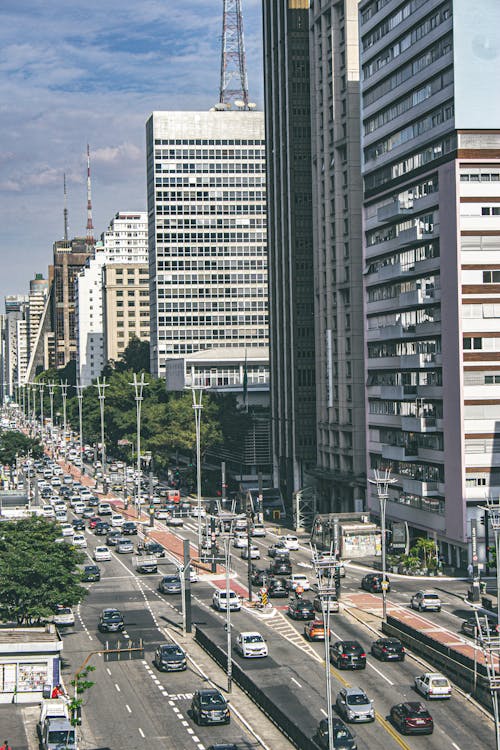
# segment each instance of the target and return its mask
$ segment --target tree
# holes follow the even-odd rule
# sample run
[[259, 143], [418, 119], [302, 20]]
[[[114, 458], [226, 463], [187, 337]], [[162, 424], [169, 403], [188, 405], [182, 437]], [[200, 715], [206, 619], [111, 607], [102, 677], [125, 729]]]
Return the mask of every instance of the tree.
[[130, 370], [133, 372], [150, 372], [150, 346], [149, 341], [142, 341], [135, 336], [132, 336], [120, 359], [120, 362], [115, 364], [116, 370]]
[[2, 431], [0, 435], [0, 464], [9, 465], [13, 465], [16, 461], [16, 457], [23, 458], [27, 456], [29, 450], [34, 459], [43, 457], [43, 448], [41, 444], [38, 440], [30, 438], [18, 431]]
[[59, 525], [41, 517], [4, 522], [1, 526], [0, 551], [0, 619], [5, 622], [15, 622], [19, 625], [36, 625], [51, 617], [59, 604], [70, 606], [77, 604], [86, 593], [86, 589], [80, 585], [81, 574], [76, 567], [84, 561], [84, 555], [70, 544], [54, 542], [60, 535]]

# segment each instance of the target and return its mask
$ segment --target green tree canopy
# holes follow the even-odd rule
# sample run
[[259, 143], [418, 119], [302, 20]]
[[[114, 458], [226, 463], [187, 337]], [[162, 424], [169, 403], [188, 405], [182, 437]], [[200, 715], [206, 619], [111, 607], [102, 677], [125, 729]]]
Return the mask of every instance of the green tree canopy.
[[39, 624], [52, 615], [58, 603], [70, 606], [77, 604], [86, 593], [86, 589], [80, 585], [81, 574], [77, 567], [84, 559], [83, 554], [68, 543], [55, 543], [55, 539], [61, 534], [57, 523], [38, 517], [26, 519], [4, 522], [0, 526], [0, 619], [5, 622], [15, 622], [19, 625], [34, 625]]
[[0, 432], [0, 463], [6, 465], [13, 465], [16, 460], [16, 456], [20, 458], [25, 458], [28, 454], [30, 450], [33, 458], [40, 458], [43, 454], [43, 447], [39, 441], [28, 437], [21, 432], [13, 430], [9, 430]]

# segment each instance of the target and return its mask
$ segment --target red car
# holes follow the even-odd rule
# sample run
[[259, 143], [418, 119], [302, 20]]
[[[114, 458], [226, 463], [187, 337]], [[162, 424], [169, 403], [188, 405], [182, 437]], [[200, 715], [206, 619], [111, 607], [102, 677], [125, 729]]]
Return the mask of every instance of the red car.
[[94, 516], [89, 519], [89, 529], [94, 529], [98, 523], [99, 523], [103, 520], [101, 518], [97, 516]]
[[414, 734], [433, 734], [433, 720], [425, 705], [419, 702], [405, 702], [393, 706], [390, 711], [390, 717], [391, 721], [399, 730], [403, 735]]

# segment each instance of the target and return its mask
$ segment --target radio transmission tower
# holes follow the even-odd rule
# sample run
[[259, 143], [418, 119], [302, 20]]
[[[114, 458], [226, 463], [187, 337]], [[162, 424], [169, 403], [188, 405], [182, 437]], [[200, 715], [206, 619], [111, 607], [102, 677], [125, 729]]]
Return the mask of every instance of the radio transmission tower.
[[219, 103], [229, 105], [237, 101], [239, 106], [248, 109], [249, 99], [244, 42], [241, 0], [223, 0], [223, 13], [222, 46]]
[[92, 216], [91, 180], [90, 161], [90, 151], [89, 144], [87, 144], [87, 223], [86, 228], [87, 234], [86, 239], [86, 243], [90, 251], [94, 250], [95, 241], [93, 232], [94, 230]]

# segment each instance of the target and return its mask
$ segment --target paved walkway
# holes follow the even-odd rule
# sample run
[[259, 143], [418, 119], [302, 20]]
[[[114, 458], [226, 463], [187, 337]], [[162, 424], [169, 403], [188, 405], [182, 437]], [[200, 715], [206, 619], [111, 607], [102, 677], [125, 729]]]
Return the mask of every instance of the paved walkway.
[[12, 750], [33, 750], [38, 744], [36, 732], [36, 723], [38, 719], [40, 710], [38, 704], [35, 705], [29, 704], [24, 705], [20, 704], [15, 705], [10, 704], [0, 704], [0, 730], [1, 742], [8, 739], [8, 743]]

